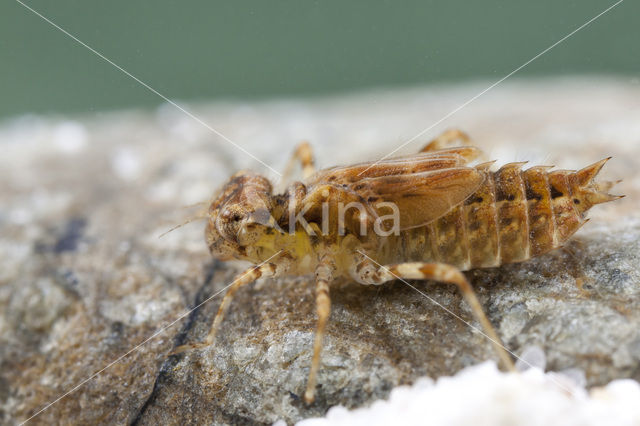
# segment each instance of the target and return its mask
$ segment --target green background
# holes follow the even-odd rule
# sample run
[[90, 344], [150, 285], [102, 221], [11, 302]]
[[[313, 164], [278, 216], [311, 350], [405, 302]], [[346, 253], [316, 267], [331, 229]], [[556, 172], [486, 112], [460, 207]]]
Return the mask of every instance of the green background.
[[[314, 95], [380, 87], [391, 87], [472, 79], [498, 80], [611, 5], [614, 1], [579, 0], [575, 1], [346, 1], [237, 1], [229, 2], [157, 0], [153, 1], [24, 0], [29, 5], [166, 96], [182, 100], [232, 99]], [[0, 2], [0, 117], [30, 112], [81, 113], [136, 106], [155, 106], [163, 100], [13, 0]], [[613, 73], [636, 79], [640, 68], [640, 0], [627, 0], [518, 73], [516, 77], [578, 73]]]

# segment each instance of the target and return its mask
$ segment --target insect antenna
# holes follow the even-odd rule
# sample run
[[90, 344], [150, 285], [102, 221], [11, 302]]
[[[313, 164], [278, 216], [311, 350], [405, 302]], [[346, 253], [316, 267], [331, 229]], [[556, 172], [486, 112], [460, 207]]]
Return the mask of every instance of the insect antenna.
[[184, 205], [179, 208], [183, 210], [184, 210], [196, 207], [205, 206], [211, 203], [209, 202], [211, 201], [201, 201], [203, 202], [192, 203], [194, 204]]
[[[162, 238], [169, 233], [183, 226], [196, 221], [202, 220], [207, 218], [207, 212], [205, 209], [201, 209], [195, 216], [190, 217], [183, 222], [179, 224], [174, 226], [168, 230], [159, 235], [158, 238]], [[182, 206], [183, 209], [191, 207], [198, 205], [207, 205], [206, 201], [189, 206]]]
[[173, 227], [159, 235], [158, 238], [161, 238], [171, 232], [183, 226], [196, 221], [206, 219], [208, 216], [208, 208], [214, 200], [219, 196], [220, 190], [218, 190], [209, 200], [181, 206], [180, 208], [183, 210], [188, 209], [195, 207], [202, 207], [196, 215], [189, 218], [183, 222]]

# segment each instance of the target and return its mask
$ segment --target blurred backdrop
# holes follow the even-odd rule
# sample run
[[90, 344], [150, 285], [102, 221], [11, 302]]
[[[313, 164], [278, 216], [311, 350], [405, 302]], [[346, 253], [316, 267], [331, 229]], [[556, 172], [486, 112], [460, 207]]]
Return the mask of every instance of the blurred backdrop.
[[[317, 95], [376, 87], [393, 87], [474, 79], [498, 80], [611, 5], [615, 0], [464, 1], [261, 1], [255, 0], [227, 2], [160, 0], [151, 1], [21, 0], [169, 98], [185, 100], [233, 99]], [[81, 113], [160, 104], [164, 101], [14, 0], [0, 2], [0, 118], [29, 112], [48, 113]], [[620, 74], [635, 80], [640, 69], [640, 1], [627, 0], [519, 72], [516, 77], [580, 73]]]

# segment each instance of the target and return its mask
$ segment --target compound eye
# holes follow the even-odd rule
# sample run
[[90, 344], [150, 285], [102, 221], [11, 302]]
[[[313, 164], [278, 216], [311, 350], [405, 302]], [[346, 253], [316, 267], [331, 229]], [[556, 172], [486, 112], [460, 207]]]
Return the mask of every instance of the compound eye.
[[242, 216], [239, 212], [230, 210], [231, 209], [226, 209], [222, 212], [221, 217], [223, 219], [229, 221], [237, 222], [241, 220]]
[[231, 242], [235, 242], [238, 230], [240, 227], [241, 221], [243, 217], [242, 213], [237, 210], [225, 208], [216, 219], [215, 226], [219, 234], [226, 240]]

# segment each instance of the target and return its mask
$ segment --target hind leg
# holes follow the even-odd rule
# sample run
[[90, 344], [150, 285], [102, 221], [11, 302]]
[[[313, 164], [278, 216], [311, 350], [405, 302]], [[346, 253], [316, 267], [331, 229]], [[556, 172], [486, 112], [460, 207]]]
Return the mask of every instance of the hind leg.
[[470, 284], [462, 272], [453, 266], [441, 263], [429, 263], [419, 262], [403, 263], [384, 266], [379, 264], [362, 252], [359, 252], [366, 258], [355, 266], [352, 273], [359, 282], [371, 284], [380, 284], [387, 281], [398, 279], [411, 286], [405, 279], [432, 280], [456, 285], [471, 308], [476, 318], [484, 330], [485, 336], [491, 341], [504, 366], [510, 370], [515, 371], [515, 367], [509, 354], [485, 314]]
[[460, 130], [456, 129], [448, 129], [425, 145], [419, 152], [429, 152], [452, 147], [463, 146], [470, 145], [470, 139], [468, 135]]

